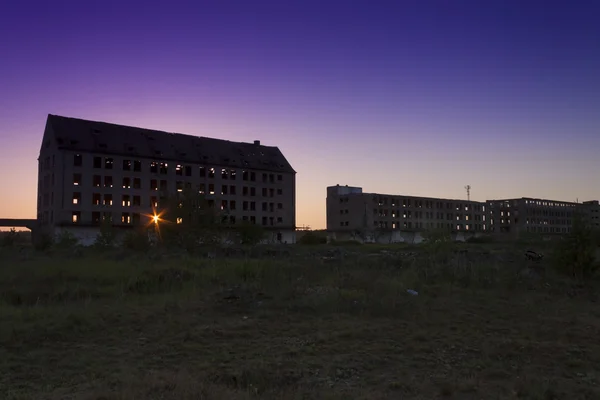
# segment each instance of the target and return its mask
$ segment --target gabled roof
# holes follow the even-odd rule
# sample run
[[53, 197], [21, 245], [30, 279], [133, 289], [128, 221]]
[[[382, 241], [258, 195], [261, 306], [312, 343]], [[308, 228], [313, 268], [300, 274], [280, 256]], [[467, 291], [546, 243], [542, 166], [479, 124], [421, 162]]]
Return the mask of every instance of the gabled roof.
[[253, 169], [291, 173], [296, 173], [280, 150], [276, 147], [250, 143], [246, 143], [147, 129], [59, 116], [49, 114], [46, 125], [51, 127], [57, 146], [61, 149], [83, 152], [89, 152], [164, 160]]

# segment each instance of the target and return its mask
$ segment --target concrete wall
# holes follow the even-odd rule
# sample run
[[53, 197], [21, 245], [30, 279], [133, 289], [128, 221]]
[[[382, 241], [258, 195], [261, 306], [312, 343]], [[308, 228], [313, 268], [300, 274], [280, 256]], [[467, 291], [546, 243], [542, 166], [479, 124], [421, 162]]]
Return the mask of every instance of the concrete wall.
[[[340, 231], [336, 232], [328, 232], [328, 241], [357, 241], [363, 243], [391, 244], [396, 243], [419, 244], [425, 241], [424, 233], [420, 232], [396, 230], [377, 234], [366, 234], [364, 238], [353, 233]], [[478, 232], [452, 232], [451, 236], [453, 240], [463, 242], [475, 237], [479, 237], [485, 234]]]

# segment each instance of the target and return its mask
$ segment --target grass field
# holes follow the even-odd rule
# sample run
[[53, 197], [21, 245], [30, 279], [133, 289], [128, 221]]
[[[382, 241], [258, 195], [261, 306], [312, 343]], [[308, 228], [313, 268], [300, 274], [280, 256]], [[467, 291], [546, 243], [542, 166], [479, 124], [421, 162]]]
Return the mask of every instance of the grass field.
[[494, 245], [466, 245], [439, 250], [426, 247], [364, 246], [286, 246], [284, 251], [191, 257], [185, 254], [78, 251], [36, 253], [29, 249], [0, 249], [0, 399], [370, 399], [600, 399], [600, 312], [595, 281], [582, 285], [551, 273], [543, 263], [529, 265], [520, 248]]

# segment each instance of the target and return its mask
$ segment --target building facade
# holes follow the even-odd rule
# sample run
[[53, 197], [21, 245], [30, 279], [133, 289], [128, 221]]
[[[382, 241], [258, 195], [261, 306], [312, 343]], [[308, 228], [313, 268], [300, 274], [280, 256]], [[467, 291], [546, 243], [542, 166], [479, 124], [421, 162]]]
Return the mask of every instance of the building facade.
[[336, 185], [327, 188], [326, 210], [327, 216], [327, 230], [331, 232], [360, 232], [404, 231], [419, 232], [434, 230], [446, 230], [450, 232], [473, 233], [488, 231], [489, 223], [486, 219], [486, 203], [473, 201], [373, 193], [364, 193], [360, 187], [353, 187]]
[[505, 233], [517, 235], [524, 233], [565, 234], [571, 232], [574, 216], [577, 211], [580, 204], [572, 202], [568, 202], [544, 199], [528, 198], [517, 198], [515, 199], [491, 200], [487, 201], [489, 211], [490, 227], [490, 231], [496, 233]]
[[244, 143], [125, 126], [50, 115], [47, 120], [38, 162], [38, 223], [41, 231], [54, 235], [63, 230], [70, 230], [85, 244], [95, 240], [101, 221], [110, 220], [116, 228], [130, 228], [150, 223], [162, 196], [191, 189], [205, 196], [209, 205], [222, 214], [223, 222], [232, 227], [246, 222], [263, 226], [269, 233], [269, 241], [294, 243], [296, 219], [295, 208], [295, 171], [278, 148], [261, 145], [259, 141]]

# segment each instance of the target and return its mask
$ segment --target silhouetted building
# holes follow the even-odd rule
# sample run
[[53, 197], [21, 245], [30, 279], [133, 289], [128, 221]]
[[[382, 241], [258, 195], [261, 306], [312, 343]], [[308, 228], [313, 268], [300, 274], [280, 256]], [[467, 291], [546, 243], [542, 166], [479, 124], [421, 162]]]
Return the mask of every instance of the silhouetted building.
[[209, 205], [222, 212], [225, 223], [233, 227], [245, 221], [267, 228], [273, 241], [295, 242], [295, 171], [277, 147], [261, 145], [259, 141], [245, 143], [159, 131], [50, 115], [47, 120], [38, 162], [38, 189], [37, 216], [42, 231], [54, 235], [65, 229], [73, 233], [85, 244], [95, 240], [101, 221], [110, 220], [116, 228], [126, 228], [147, 224], [162, 195], [188, 189], [196, 190], [207, 197]]
[[[485, 232], [489, 228], [486, 219], [486, 204], [481, 202], [438, 198], [372, 193], [364, 193], [360, 187], [354, 187], [337, 185], [327, 187], [326, 211], [327, 215], [327, 230], [331, 232], [374, 232], [413, 231], [419, 232], [434, 230], [445, 230], [449, 232]], [[393, 237], [390, 241], [396, 241]]]
[[496, 200], [487, 200], [489, 210], [490, 224], [490, 231], [496, 233], [509, 233], [517, 235], [523, 233], [565, 234], [571, 232], [574, 215], [578, 208], [578, 203], [544, 199], [528, 198], [523, 198]]

